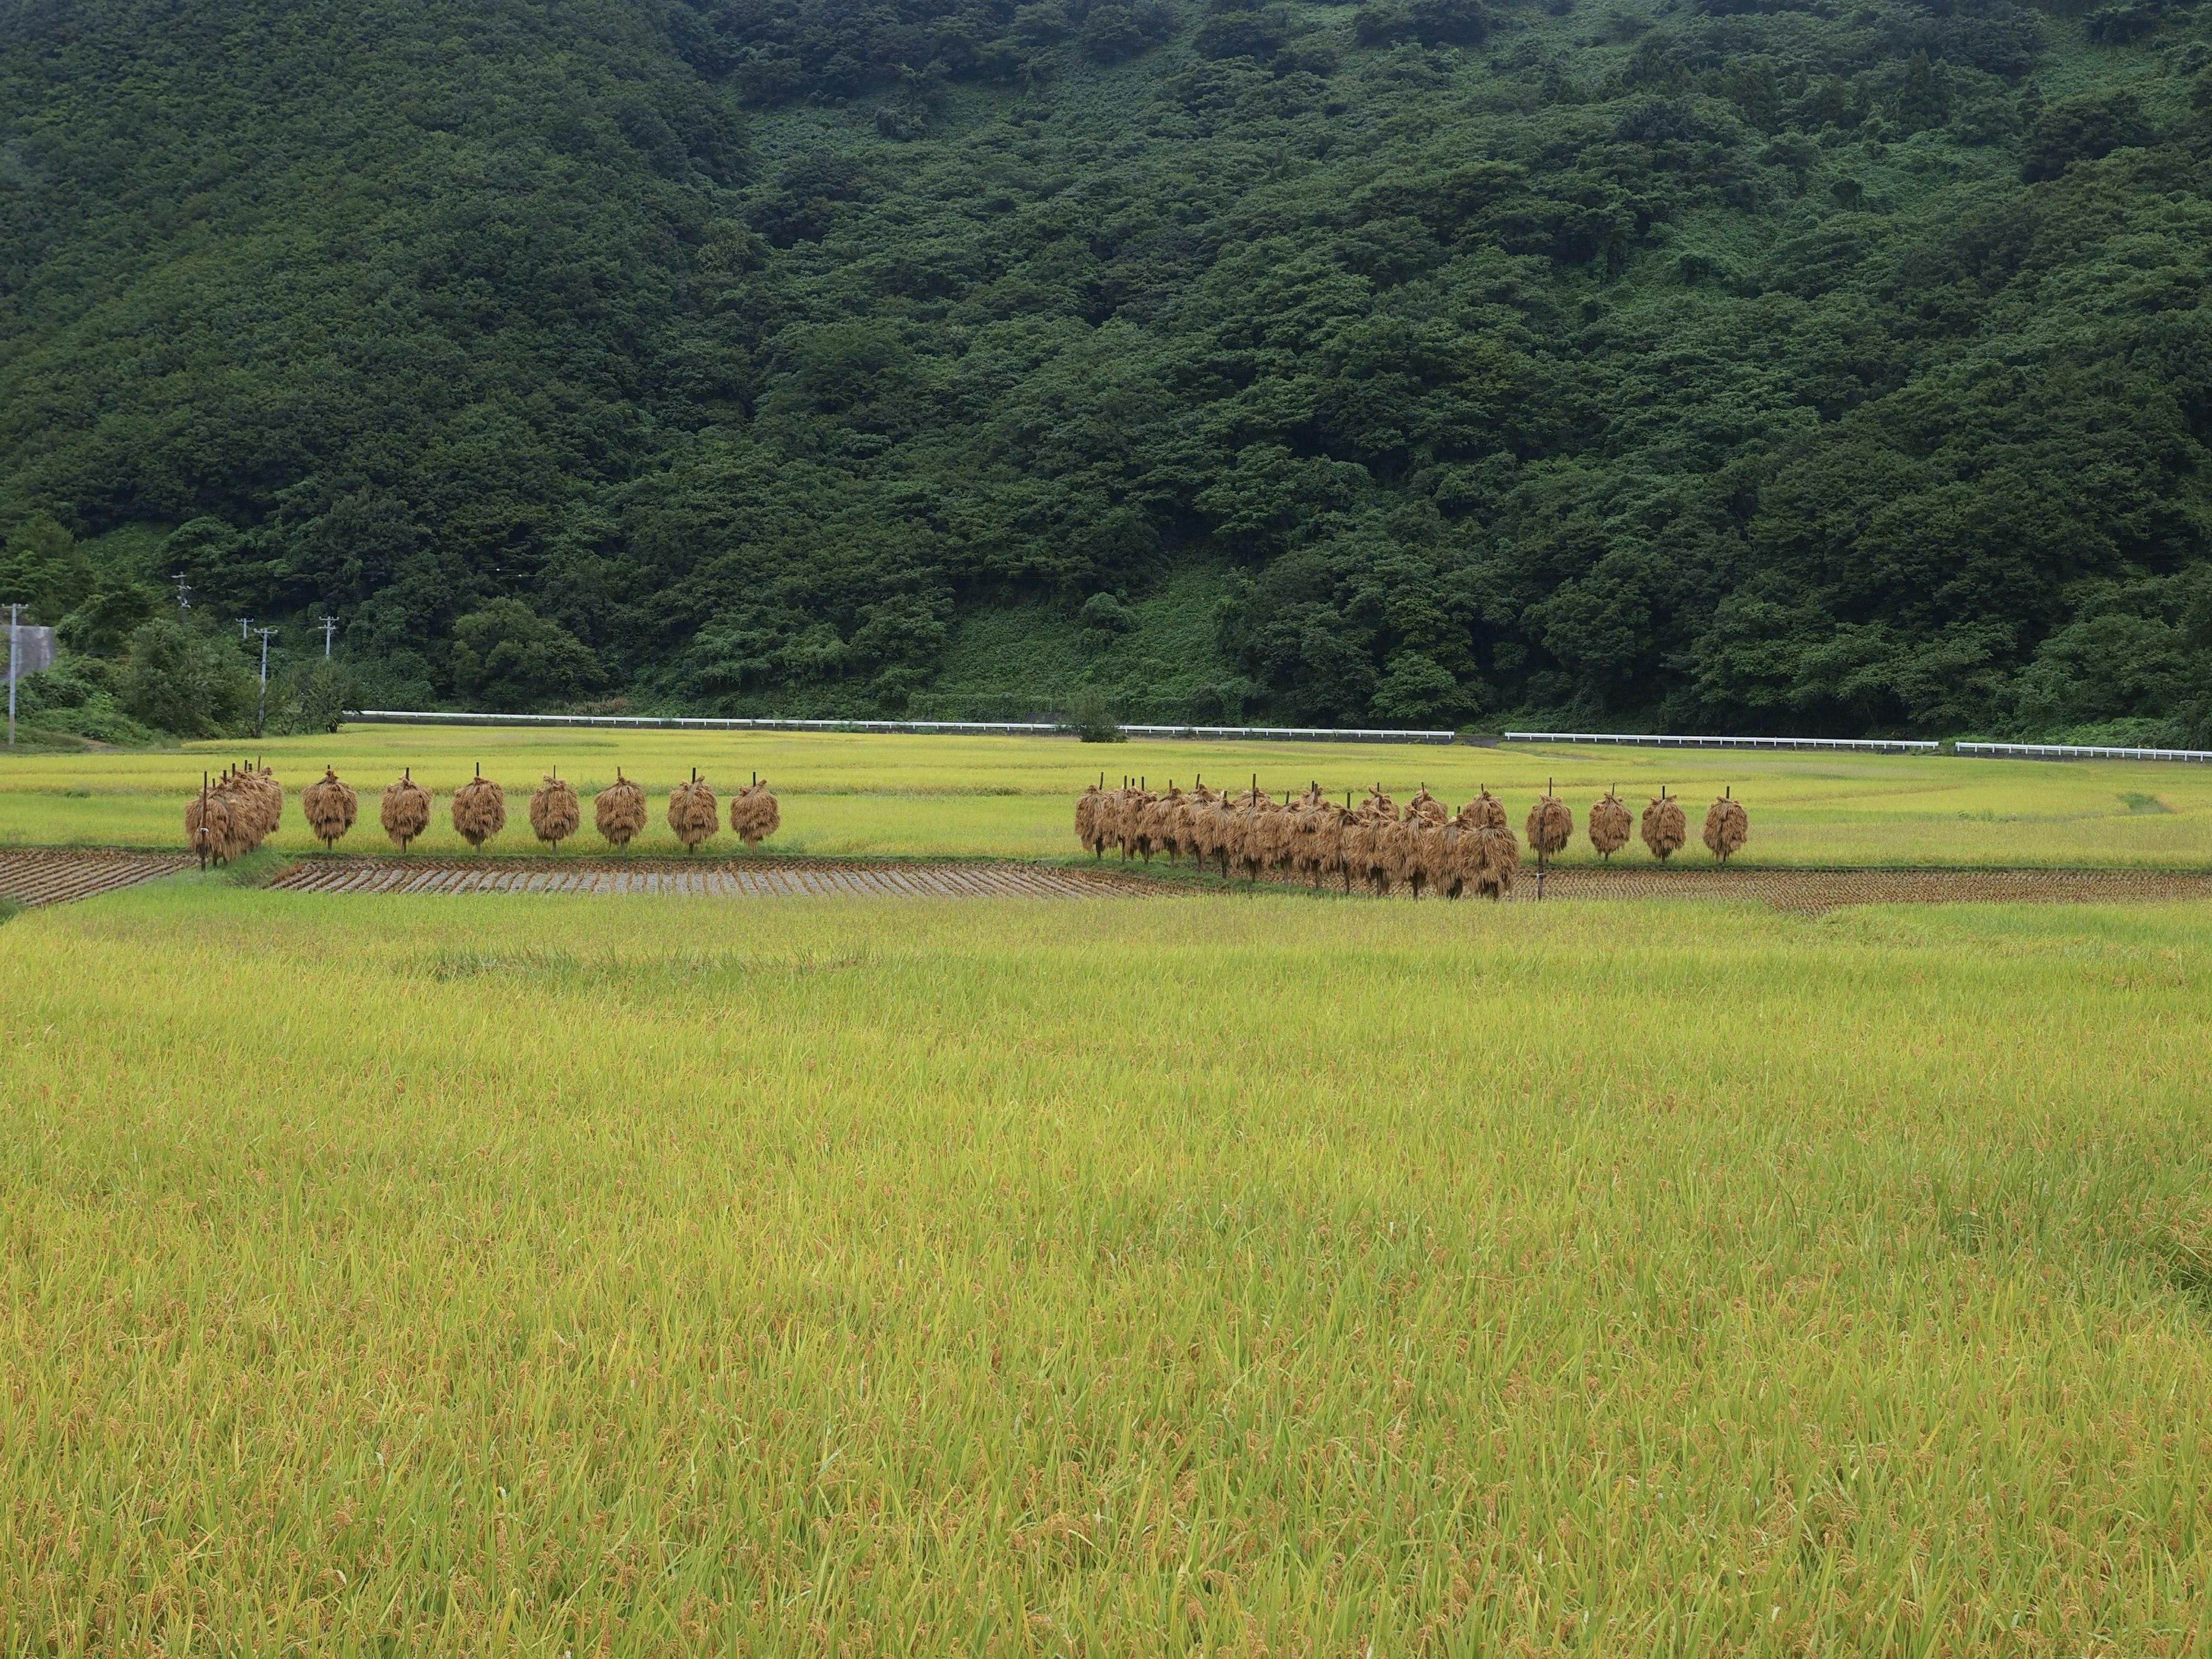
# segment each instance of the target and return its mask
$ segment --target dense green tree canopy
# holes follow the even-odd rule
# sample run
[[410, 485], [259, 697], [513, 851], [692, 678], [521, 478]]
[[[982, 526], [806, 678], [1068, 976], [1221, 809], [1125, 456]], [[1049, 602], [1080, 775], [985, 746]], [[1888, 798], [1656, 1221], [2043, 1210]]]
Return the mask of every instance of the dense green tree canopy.
[[2212, 24], [2170, 3], [2071, 14], [1994, 0], [1372, 0], [1357, 7], [1235, 0], [32, 0], [0, 15], [0, 514], [6, 579], [82, 653], [184, 648], [149, 624], [180, 574], [202, 611], [280, 621], [283, 650], [318, 649], [327, 611], [362, 696], [525, 708], [597, 697], [738, 712], [955, 712], [994, 617], [1027, 619], [997, 685], [1037, 709], [1105, 687], [1133, 714], [1418, 725], [1540, 717], [1753, 730], [2085, 731], [2212, 740], [2212, 593], [2203, 446], [2212, 373]]

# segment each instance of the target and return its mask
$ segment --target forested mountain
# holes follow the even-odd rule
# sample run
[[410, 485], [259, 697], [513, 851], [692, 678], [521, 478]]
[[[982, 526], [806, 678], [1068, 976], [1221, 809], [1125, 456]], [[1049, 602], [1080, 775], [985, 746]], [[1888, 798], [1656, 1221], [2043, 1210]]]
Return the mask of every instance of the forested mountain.
[[463, 706], [1008, 715], [1099, 700], [1132, 716], [1476, 726], [1518, 716], [1691, 728], [2212, 737], [2212, 565], [2204, 449], [2212, 367], [2212, 17], [2155, 0], [2072, 15], [1994, 0], [1370, 0], [1359, 6], [1176, 0], [9, 0], [0, 15], [0, 574], [80, 654], [47, 696], [189, 731], [236, 720], [237, 617], [276, 623], [279, 652], [303, 660], [334, 616], [350, 696]]

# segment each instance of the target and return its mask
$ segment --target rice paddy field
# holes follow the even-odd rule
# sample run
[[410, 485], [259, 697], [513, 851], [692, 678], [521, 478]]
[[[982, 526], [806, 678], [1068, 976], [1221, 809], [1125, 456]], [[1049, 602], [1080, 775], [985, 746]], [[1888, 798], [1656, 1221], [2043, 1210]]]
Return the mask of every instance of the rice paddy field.
[[[1808, 915], [1713, 898], [1457, 906], [1167, 888], [1132, 898], [423, 895], [278, 890], [269, 858], [15, 914], [0, 936], [0, 1653], [993, 1655], [2179, 1655], [2212, 1652], [2212, 902], [1857, 905]], [[1756, 854], [1775, 862], [2206, 869], [2212, 776], [2187, 769], [1836, 757], [1117, 746], [1014, 740], [365, 730], [263, 749], [294, 793], [277, 845], [304, 851], [295, 792], [330, 759], [364, 792], [356, 851], [375, 850], [372, 789], [408, 763], [441, 794], [484, 764], [516, 791], [555, 762], [587, 793], [619, 765], [662, 793], [697, 763], [732, 787], [760, 769], [783, 796], [782, 851], [897, 858], [1070, 857], [1069, 799], [1087, 773], [1222, 771], [1505, 796], [1516, 822], [1538, 786], [1747, 797]], [[0, 760], [0, 813], [22, 842], [175, 847], [184, 790], [216, 757], [176, 752]]]
[[[829, 856], [1063, 858], [1076, 853], [1069, 817], [1073, 796], [1101, 775], [1243, 788], [1253, 779], [1278, 796], [1316, 780], [1334, 793], [1380, 783], [1402, 801], [1421, 785], [1456, 804], [1485, 786], [1504, 798], [1515, 824], [1552, 780], [1580, 814], [1612, 784], [1635, 806], [1665, 786], [1698, 813], [1725, 787], [1749, 803], [1753, 833], [1742, 858], [1752, 864], [1851, 866], [2069, 866], [2212, 868], [2212, 768], [2157, 763], [2051, 763], [1846, 754], [1764, 754], [1592, 749], [1158, 741], [1084, 745], [1069, 738], [354, 726], [337, 735], [127, 753], [29, 752], [0, 760], [0, 846], [181, 846], [181, 805], [207, 769], [259, 756], [293, 793], [331, 764], [362, 793], [366, 820], [343, 845], [350, 852], [391, 851], [374, 824], [374, 795], [407, 766], [440, 796], [423, 854], [465, 851], [447, 820], [447, 797], [479, 767], [505, 785], [514, 805], [555, 767], [587, 797], [622, 769], [655, 797], [641, 852], [678, 850], [659, 809], [668, 790], [700, 767], [724, 799], [757, 771], [769, 779], [781, 801], [784, 825], [771, 850]], [[295, 810], [270, 845], [296, 853], [315, 848]], [[501, 853], [535, 848], [513, 807]], [[601, 851], [587, 827], [563, 855]], [[1579, 830], [1565, 860], [1593, 858]]]

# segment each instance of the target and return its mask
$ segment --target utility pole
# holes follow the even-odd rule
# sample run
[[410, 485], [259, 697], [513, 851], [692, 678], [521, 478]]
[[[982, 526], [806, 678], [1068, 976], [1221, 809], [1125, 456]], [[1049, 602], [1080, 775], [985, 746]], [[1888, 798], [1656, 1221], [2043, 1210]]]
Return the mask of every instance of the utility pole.
[[178, 599], [181, 617], [190, 610], [189, 590], [185, 572], [173, 573], [172, 579], [177, 585]]
[[19, 633], [18, 618], [21, 607], [19, 603], [11, 603], [9, 606], [8, 684], [8, 746], [12, 750], [15, 745], [16, 693]]
[[256, 737], [263, 736], [265, 724], [266, 687], [267, 684], [269, 640], [279, 630], [266, 627], [258, 629], [261, 641], [260, 689], [257, 717]]
[[241, 632], [241, 641], [246, 641], [250, 629], [250, 618], [242, 617], [240, 620]]
[[319, 619], [325, 638], [325, 659], [331, 656], [331, 644], [337, 621], [334, 617], [325, 615]]

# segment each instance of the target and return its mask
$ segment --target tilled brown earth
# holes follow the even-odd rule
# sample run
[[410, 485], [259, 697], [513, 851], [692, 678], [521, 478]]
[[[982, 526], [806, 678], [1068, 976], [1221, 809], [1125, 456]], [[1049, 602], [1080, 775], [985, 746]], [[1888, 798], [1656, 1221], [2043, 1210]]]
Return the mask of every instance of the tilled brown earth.
[[641, 858], [545, 859], [363, 857], [314, 857], [292, 866], [271, 884], [279, 890], [347, 893], [436, 893], [528, 892], [585, 894], [653, 893], [724, 896], [808, 896], [1091, 897], [1161, 892], [1162, 884], [1115, 870], [1093, 871], [1016, 863], [898, 863], [796, 859], [763, 855], [739, 860]]
[[191, 855], [130, 850], [92, 849], [0, 849], [0, 896], [21, 905], [34, 906], [88, 897], [176, 873], [197, 862]]

